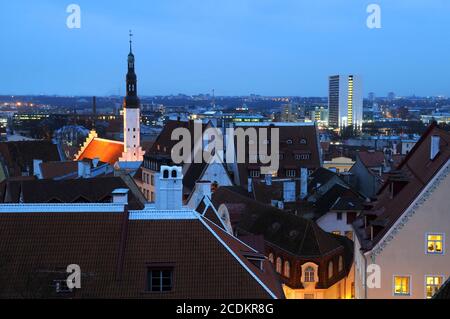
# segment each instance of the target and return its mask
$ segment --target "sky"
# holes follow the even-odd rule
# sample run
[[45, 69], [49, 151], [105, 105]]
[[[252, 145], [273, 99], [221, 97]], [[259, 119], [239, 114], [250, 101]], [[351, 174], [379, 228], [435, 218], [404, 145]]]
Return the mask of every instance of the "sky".
[[[38, 0], [2, 0], [0, 4], [0, 94], [112, 95], [125, 94], [126, 59], [128, 52], [128, 33], [132, 28], [138, 80], [138, 94], [143, 95], [157, 95], [210, 93], [213, 88], [218, 95], [327, 96], [328, 76], [335, 74], [360, 74], [364, 80], [364, 96], [373, 91], [378, 96], [385, 96], [392, 90], [398, 95], [450, 95], [450, 1], [446, 0], [126, 0]], [[70, 29], [65, 22], [70, 14], [65, 11], [70, 3], [79, 4], [81, 11], [81, 29]], [[381, 7], [381, 29], [367, 28], [367, 6], [376, 3]]]

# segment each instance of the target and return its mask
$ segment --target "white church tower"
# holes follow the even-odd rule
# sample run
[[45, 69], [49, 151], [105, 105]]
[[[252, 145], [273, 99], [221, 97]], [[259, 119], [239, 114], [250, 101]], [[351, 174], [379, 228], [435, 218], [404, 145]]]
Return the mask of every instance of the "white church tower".
[[124, 100], [123, 108], [124, 130], [124, 151], [121, 158], [118, 160], [121, 162], [142, 162], [144, 153], [140, 145], [140, 102], [137, 93], [137, 77], [135, 71], [135, 60], [132, 49], [131, 31], [130, 34], [130, 52], [128, 56], [128, 71], [126, 77], [126, 96]]

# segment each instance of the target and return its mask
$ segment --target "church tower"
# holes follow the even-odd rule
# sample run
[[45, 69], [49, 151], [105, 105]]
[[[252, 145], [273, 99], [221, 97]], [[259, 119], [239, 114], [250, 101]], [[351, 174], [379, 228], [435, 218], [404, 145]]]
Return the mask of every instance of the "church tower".
[[124, 151], [119, 161], [126, 162], [138, 162], [143, 161], [144, 152], [140, 145], [140, 102], [137, 93], [137, 77], [135, 71], [135, 58], [132, 49], [132, 41], [131, 39], [132, 35], [130, 31], [130, 51], [128, 57], [128, 71], [126, 77], [126, 96], [124, 99], [123, 108], [124, 130]]

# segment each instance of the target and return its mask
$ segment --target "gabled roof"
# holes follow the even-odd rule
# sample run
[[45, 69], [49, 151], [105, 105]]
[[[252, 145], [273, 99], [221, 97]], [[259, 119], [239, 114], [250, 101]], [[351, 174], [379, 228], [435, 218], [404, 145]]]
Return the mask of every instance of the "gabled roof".
[[97, 158], [102, 162], [108, 163], [112, 165], [119, 161], [119, 159], [124, 151], [124, 146], [123, 142], [122, 142], [95, 137], [79, 152], [81, 153], [77, 155], [76, 160], [82, 160], [89, 159], [91, 160]]
[[[398, 167], [395, 175], [406, 177], [401, 180], [401, 188], [392, 198], [389, 185], [395, 181], [387, 180], [379, 192], [375, 203], [372, 209], [365, 212], [365, 215], [371, 215], [376, 216], [374, 220], [370, 222], [367, 228], [363, 227], [364, 223], [360, 220], [355, 220], [354, 227], [364, 250], [370, 250], [378, 243], [421, 193], [425, 189], [440, 170], [447, 164], [450, 157], [450, 134], [433, 123]], [[431, 161], [430, 156], [431, 142], [432, 136], [440, 136], [440, 151], [436, 157]], [[371, 225], [377, 225], [373, 240], [369, 237]]]
[[5, 194], [0, 202], [17, 203], [21, 200], [25, 203], [72, 203], [77, 202], [94, 203], [111, 202], [111, 194], [115, 189], [124, 188], [130, 189], [128, 196], [128, 200], [130, 209], [136, 209], [143, 208], [145, 201], [140, 193], [133, 191], [133, 188], [128, 186], [122, 177], [96, 177], [98, 178], [80, 179], [56, 180], [40, 180], [18, 181], [7, 181]]
[[[279, 129], [279, 152], [283, 156], [279, 163], [279, 177], [283, 176], [285, 168], [295, 169], [299, 170], [302, 167], [310, 169], [315, 169], [321, 166], [321, 153], [317, 130], [315, 125], [295, 125], [295, 123], [258, 123], [253, 124], [237, 124], [237, 129], [241, 125], [243, 129], [256, 128], [258, 142], [260, 138], [258, 130], [264, 128], [268, 129], [267, 135], [267, 139], [271, 140], [270, 129], [274, 128]], [[248, 169], [257, 169], [268, 165], [259, 163], [253, 164], [248, 160], [249, 147], [245, 147], [247, 163], [238, 163], [239, 180], [241, 185], [246, 185], [248, 181]], [[301, 160], [296, 159], [294, 154], [310, 154], [309, 159]], [[270, 144], [268, 148], [270, 151]]]
[[[316, 201], [315, 215], [315, 219], [319, 218], [331, 210], [340, 210], [337, 208], [345, 208], [345, 203], [349, 204], [351, 202], [355, 202], [355, 207], [357, 203], [359, 206], [362, 202], [361, 197], [354, 191], [350, 188], [339, 184], [336, 184], [332, 187]], [[351, 209], [358, 210], [356, 208]]]
[[305, 258], [312, 257], [319, 257], [336, 252], [341, 251], [345, 248], [336, 240], [334, 236], [322, 230], [314, 222], [295, 215], [261, 203], [233, 192], [229, 188], [221, 187], [213, 194], [213, 201], [216, 206], [225, 203], [240, 203], [245, 205], [245, 209], [242, 212], [241, 219], [236, 228], [246, 233], [263, 236], [265, 241], [277, 246], [290, 253], [296, 256]]
[[51, 162], [44, 162], [40, 164], [41, 171], [43, 179], [52, 179], [57, 177], [61, 177], [78, 171], [78, 161], [53, 161]]
[[[42, 298], [56, 297], [69, 298], [128, 298], [223, 299], [235, 298], [241, 299], [283, 298], [284, 294], [269, 264], [259, 253], [222, 230], [213, 223], [193, 213], [188, 217], [186, 212], [182, 210], [179, 218], [135, 218], [136, 216], [153, 215], [160, 216], [172, 213], [150, 209], [128, 212], [122, 207], [122, 213], [114, 206], [112, 211], [95, 212], [90, 210], [83, 212], [81, 204], [74, 212], [50, 212], [43, 207], [41, 212], [0, 212], [0, 252], [9, 258], [3, 260], [0, 278], [0, 298], [21, 298], [25, 297]], [[173, 269], [173, 290], [165, 293], [144, 293], [148, 277], [148, 271], [151, 267]], [[53, 280], [66, 278], [65, 267], [74, 263], [80, 266], [83, 288], [62, 296], [54, 295]], [[247, 256], [261, 259], [264, 266], [262, 270], [254, 265]], [[16, 205], [19, 209], [25, 205]]]
[[0, 142], [0, 152], [1, 160], [3, 160], [6, 165], [10, 177], [15, 176], [21, 176], [23, 171], [24, 172], [28, 171], [30, 175], [33, 175], [33, 160], [37, 159], [45, 161], [60, 161], [61, 159], [57, 146], [50, 141], [19, 141], [15, 142]]
[[357, 152], [357, 155], [361, 161], [367, 168], [371, 168], [383, 166], [384, 164], [385, 159], [384, 154], [382, 151], [374, 151], [368, 150], [370, 151], [361, 151]]

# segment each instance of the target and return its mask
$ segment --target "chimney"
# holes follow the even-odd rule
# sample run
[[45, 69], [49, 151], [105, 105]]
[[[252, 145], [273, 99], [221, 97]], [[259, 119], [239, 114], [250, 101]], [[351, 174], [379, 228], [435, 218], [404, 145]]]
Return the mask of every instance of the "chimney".
[[89, 162], [78, 161], [78, 177], [81, 178], [87, 178], [91, 177], [91, 167]]
[[156, 184], [156, 208], [160, 210], [180, 210], [182, 207], [182, 196], [183, 186], [182, 182], [183, 178], [182, 169], [181, 167], [173, 166], [161, 166], [160, 173], [156, 174], [155, 178]]
[[98, 165], [100, 160], [98, 157], [96, 157], [92, 160], [92, 164], [94, 168], [97, 168]]
[[211, 184], [213, 184], [209, 181], [198, 181], [196, 184], [196, 190], [201, 198], [200, 199], [204, 197], [205, 196], [211, 199], [212, 195], [211, 188]]
[[306, 168], [300, 168], [300, 199], [302, 199], [302, 200], [306, 198], [308, 194], [307, 186], [308, 182], [308, 169]]
[[252, 178], [250, 177], [248, 177], [248, 186], [247, 184], [248, 188], [247, 186], [248, 193], [252, 193], [253, 192], [252, 187]]
[[265, 174], [265, 183], [267, 186], [271, 186], [272, 184], [272, 175], [270, 174]]
[[430, 158], [432, 160], [434, 160], [440, 151], [440, 136], [436, 135], [431, 137], [431, 141]]
[[128, 203], [128, 194], [129, 190], [125, 188], [118, 188], [120, 189], [116, 189], [112, 192], [113, 202], [115, 204], [122, 204], [127, 205]]
[[33, 162], [33, 174], [39, 179], [43, 179], [42, 171], [41, 169], [41, 165], [43, 162], [43, 161], [38, 159], [34, 159]]

